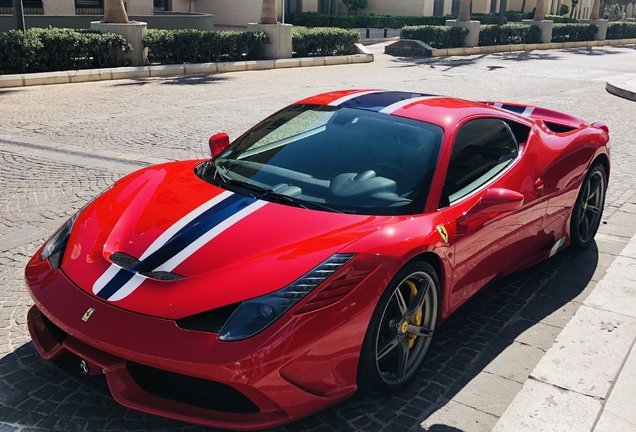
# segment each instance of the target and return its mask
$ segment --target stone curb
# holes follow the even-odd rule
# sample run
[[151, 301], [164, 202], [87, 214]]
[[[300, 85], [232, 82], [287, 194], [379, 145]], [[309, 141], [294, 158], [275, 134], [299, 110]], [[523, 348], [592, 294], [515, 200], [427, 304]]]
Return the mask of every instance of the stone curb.
[[[632, 86], [624, 79], [609, 79], [606, 83], [606, 90], [610, 93], [615, 95], [629, 100], [636, 101], [636, 87]], [[632, 81], [636, 81], [635, 77]]]
[[359, 54], [340, 56], [331, 56], [268, 60], [190, 64], [111, 68], [105, 69], [94, 69], [24, 74], [0, 75], [0, 88], [23, 87], [28, 86], [58, 84], [125, 79], [132, 79], [156, 77], [170, 77], [197, 74], [209, 74], [244, 71], [251, 71], [303, 67], [323, 66], [362, 63], [370, 63], [374, 61], [374, 54], [361, 44], [355, 44]]
[[[625, 363], [630, 359], [635, 362], [630, 356], [636, 337], [636, 234], [631, 239], [581, 306], [534, 369], [522, 388], [495, 425], [492, 432], [534, 432], [593, 431], [604, 412], [607, 402], [614, 393], [614, 387], [621, 380]], [[627, 411], [634, 412], [630, 406]]]
[[431, 57], [488, 54], [504, 52], [530, 51], [537, 50], [561, 49], [584, 48], [606, 46], [629, 45], [636, 45], [636, 38], [631, 39], [622, 39], [598, 41], [569, 42], [559, 43], [523, 44], [502, 45], [478, 47], [466, 48], [459, 48], [437, 49], [432, 50]]

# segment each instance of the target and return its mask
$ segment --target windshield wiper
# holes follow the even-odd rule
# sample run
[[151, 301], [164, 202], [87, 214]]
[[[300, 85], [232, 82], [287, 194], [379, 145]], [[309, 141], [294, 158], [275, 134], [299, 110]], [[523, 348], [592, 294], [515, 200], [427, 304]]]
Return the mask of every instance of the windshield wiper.
[[243, 188], [260, 194], [261, 198], [274, 202], [287, 203], [306, 209], [316, 209], [331, 212], [341, 213], [343, 212], [323, 204], [305, 200], [291, 196], [278, 193], [271, 189], [259, 186], [233, 178], [228, 169], [216, 163], [215, 167], [220, 182], [227, 186]]

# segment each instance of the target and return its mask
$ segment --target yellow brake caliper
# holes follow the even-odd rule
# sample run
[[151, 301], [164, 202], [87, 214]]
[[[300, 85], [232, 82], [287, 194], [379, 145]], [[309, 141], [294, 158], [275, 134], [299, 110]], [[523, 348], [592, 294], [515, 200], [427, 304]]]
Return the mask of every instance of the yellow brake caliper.
[[[417, 295], [418, 291], [415, 285], [412, 281], [406, 280], [405, 282], [410, 288], [410, 296], [409, 303], [413, 302]], [[422, 311], [421, 309], [410, 319], [410, 323], [419, 326], [421, 325], [422, 317]], [[416, 335], [408, 334], [407, 336], [408, 346], [410, 350], [413, 346], [417, 337]]]

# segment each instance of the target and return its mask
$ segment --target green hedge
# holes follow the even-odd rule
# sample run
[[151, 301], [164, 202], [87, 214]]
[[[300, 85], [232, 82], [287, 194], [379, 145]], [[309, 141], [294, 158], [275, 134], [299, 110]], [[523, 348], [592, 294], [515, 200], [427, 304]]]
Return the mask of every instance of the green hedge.
[[131, 51], [132, 47], [122, 36], [114, 34], [101, 34], [93, 31], [51, 27], [47, 28], [33, 28], [24, 33], [14, 30], [4, 33], [0, 33], [0, 73], [18, 73], [41, 72], [113, 67], [124, 65], [121, 53]]
[[224, 61], [236, 61], [261, 59], [264, 45], [269, 41], [265, 33], [221, 32], [210, 32], [191, 29], [187, 30], [163, 30], [149, 29], [143, 43], [148, 49], [148, 62], [153, 63], [169, 64], [192, 63], [202, 63]]
[[579, 22], [577, 19], [555, 15], [546, 15], [545, 18], [547, 20], [551, 20], [556, 24], [578, 24]]
[[612, 22], [608, 24], [606, 39], [627, 39], [636, 38], [636, 23], [620, 22]]
[[554, 24], [552, 32], [552, 42], [563, 42], [586, 41], [594, 40], [597, 30], [597, 25], [581, 24]]
[[540, 43], [541, 39], [541, 30], [539, 26], [535, 26], [511, 24], [501, 26], [491, 25], [480, 26], [479, 41], [479, 46], [505, 45], [510, 44], [531, 44]]
[[457, 27], [435, 26], [406, 26], [401, 30], [400, 39], [410, 39], [419, 40], [437, 49], [463, 47], [465, 37], [468, 33], [468, 29]]
[[348, 55], [358, 53], [355, 44], [359, 39], [359, 35], [358, 31], [354, 30], [335, 28], [316, 28], [294, 27], [292, 31], [292, 46], [296, 57], [330, 56], [333, 55]]

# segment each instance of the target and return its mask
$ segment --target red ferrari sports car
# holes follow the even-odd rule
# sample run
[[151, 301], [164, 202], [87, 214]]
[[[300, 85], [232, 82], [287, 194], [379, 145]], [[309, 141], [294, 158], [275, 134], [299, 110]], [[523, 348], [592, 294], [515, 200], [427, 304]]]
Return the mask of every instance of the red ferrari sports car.
[[609, 172], [609, 136], [607, 126], [537, 107], [497, 102], [477, 102], [420, 94], [370, 90], [332, 92], [302, 100], [270, 116], [232, 143], [223, 132], [210, 138], [212, 158], [151, 166], [124, 177], [68, 220], [35, 254], [26, 267], [26, 283], [35, 304], [28, 313], [28, 325], [35, 347], [42, 356], [84, 374], [87, 381], [105, 383], [115, 400], [128, 407], [171, 418], [221, 428], [251, 430], [282, 425], [328, 407], [352, 395], [359, 388], [376, 395], [397, 391], [409, 383], [422, 364], [436, 327], [471, 296], [493, 279], [544, 260], [569, 244], [583, 249], [593, 241], [602, 214]]

